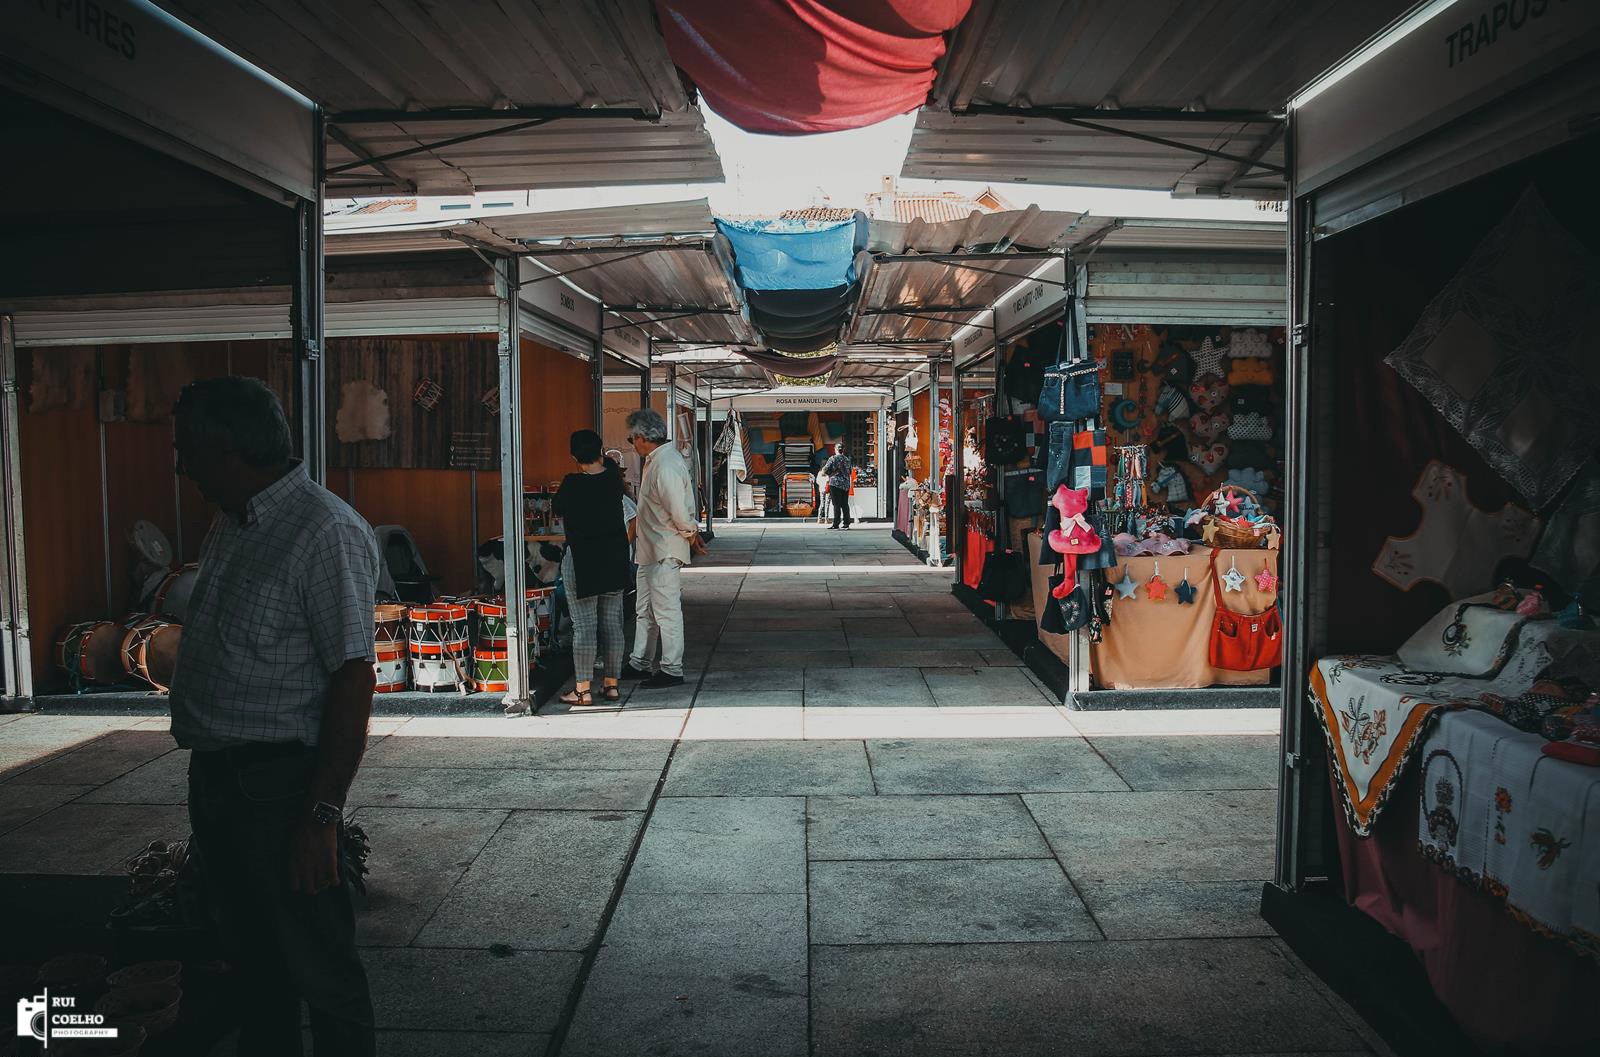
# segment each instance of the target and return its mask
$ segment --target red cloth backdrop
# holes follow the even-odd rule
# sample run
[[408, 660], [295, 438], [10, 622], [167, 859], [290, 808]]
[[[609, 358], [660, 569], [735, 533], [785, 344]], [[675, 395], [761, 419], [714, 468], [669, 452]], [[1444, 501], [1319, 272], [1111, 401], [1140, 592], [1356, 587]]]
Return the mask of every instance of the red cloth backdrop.
[[935, 76], [934, 64], [945, 52], [944, 34], [955, 28], [966, 15], [972, 0], [740, 0], [655, 0], [662, 30], [674, 63], [693, 80], [709, 107], [740, 128], [753, 132], [787, 134], [828, 132], [866, 126], [912, 110], [924, 103]]

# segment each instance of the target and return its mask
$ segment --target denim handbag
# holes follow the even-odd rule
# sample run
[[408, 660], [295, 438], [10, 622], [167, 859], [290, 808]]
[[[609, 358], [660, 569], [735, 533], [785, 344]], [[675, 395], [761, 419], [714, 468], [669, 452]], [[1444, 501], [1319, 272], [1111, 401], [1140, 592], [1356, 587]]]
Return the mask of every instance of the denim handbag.
[[1101, 417], [1101, 387], [1098, 362], [1092, 359], [1056, 363], [1046, 370], [1039, 406], [1041, 417], [1055, 421], [1073, 421]]

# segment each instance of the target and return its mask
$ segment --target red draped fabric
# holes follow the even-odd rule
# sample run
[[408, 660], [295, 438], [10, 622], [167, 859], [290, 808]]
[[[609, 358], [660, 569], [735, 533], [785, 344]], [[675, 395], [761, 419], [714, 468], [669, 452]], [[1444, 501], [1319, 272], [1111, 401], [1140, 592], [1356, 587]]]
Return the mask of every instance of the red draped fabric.
[[971, 0], [743, 0], [655, 0], [662, 29], [674, 63], [694, 81], [708, 106], [737, 126], [752, 132], [798, 134], [836, 131], [865, 126], [913, 110], [924, 103], [935, 76], [934, 64], [945, 52], [944, 34], [955, 28], [968, 12]]

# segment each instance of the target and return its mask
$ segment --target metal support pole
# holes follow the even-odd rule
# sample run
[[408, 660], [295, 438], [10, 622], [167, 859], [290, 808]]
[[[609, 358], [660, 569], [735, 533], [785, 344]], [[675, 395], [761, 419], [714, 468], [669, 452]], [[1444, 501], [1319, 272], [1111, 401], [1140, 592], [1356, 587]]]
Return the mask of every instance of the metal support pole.
[[318, 179], [314, 200], [297, 200], [295, 210], [298, 262], [291, 292], [291, 327], [296, 366], [295, 410], [299, 418], [299, 453], [312, 480], [324, 484], [326, 480], [326, 415], [325, 398], [326, 368], [323, 358], [325, 343], [325, 267], [323, 227], [325, 144], [323, 111], [319, 107], [314, 118], [314, 162]]
[[517, 310], [517, 260], [509, 256], [495, 260], [494, 274], [497, 303], [498, 358], [500, 391], [501, 477], [505, 593], [507, 608], [508, 689], [503, 702], [509, 714], [531, 710], [528, 613], [526, 605], [525, 548], [523, 513], [523, 471], [520, 344]]
[[667, 390], [666, 413], [666, 422], [668, 441], [677, 444], [677, 428], [676, 415], [677, 405], [676, 364], [668, 363], [665, 369], [665, 377]]
[[940, 502], [943, 468], [940, 463], [939, 404], [939, 353], [931, 353], [929, 359], [929, 422], [930, 450], [928, 483], [934, 500], [930, 505], [930, 515], [925, 540], [929, 565], [940, 566], [940, 548], [939, 513], [944, 511]]
[[640, 409], [648, 409], [651, 405], [651, 376], [654, 364], [654, 338], [650, 336], [647, 340], [647, 354], [645, 367], [641, 372]]
[[596, 334], [593, 345], [593, 357], [591, 367], [591, 379], [593, 394], [593, 430], [604, 438], [604, 407], [605, 403], [604, 390], [604, 352], [601, 335]]
[[[1087, 292], [1088, 282], [1087, 264], [1073, 270], [1069, 259], [1066, 272], [1073, 284], [1067, 304], [1068, 316], [1064, 322], [1065, 326], [1071, 329], [1075, 358], [1086, 357], [1088, 348], [1087, 314], [1082, 301]], [[1092, 645], [1086, 627], [1073, 632], [1068, 646], [1069, 672], [1064, 704], [1071, 706], [1074, 695], [1091, 691], [1091, 657]], [[1091, 420], [1085, 425], [1089, 428], [1097, 428], [1098, 420]]]
[[714, 441], [711, 403], [709, 393], [704, 403], [703, 461], [704, 471], [705, 535], [708, 539], [714, 536], [713, 518], [714, 498]]
[[966, 530], [964, 487], [964, 424], [962, 402], [961, 372], [956, 365], [952, 354], [952, 381], [951, 394], [952, 416], [952, 473], [954, 484], [950, 490], [946, 537], [950, 543], [951, 554], [959, 561]]
[[33, 680], [19, 435], [19, 405], [13, 316], [0, 314], [0, 478], [4, 485], [0, 499], [3, 504], [4, 541], [0, 549], [0, 587], [0, 640], [3, 644], [4, 685], [2, 698], [9, 702], [25, 702], [33, 697]]

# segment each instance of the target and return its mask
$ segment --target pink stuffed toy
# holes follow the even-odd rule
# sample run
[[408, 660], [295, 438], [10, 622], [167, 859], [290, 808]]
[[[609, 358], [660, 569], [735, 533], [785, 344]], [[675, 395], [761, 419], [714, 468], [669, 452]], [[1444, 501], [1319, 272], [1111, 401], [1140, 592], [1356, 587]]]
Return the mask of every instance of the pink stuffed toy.
[[1048, 534], [1047, 543], [1052, 550], [1063, 556], [1065, 574], [1061, 583], [1052, 590], [1052, 596], [1058, 599], [1065, 598], [1074, 589], [1077, 555], [1097, 553], [1101, 548], [1100, 537], [1084, 516], [1088, 506], [1088, 489], [1071, 489], [1062, 484], [1049, 501], [1060, 517], [1060, 526]]

